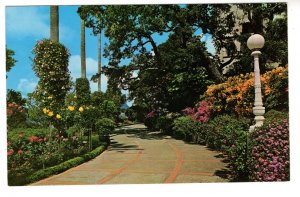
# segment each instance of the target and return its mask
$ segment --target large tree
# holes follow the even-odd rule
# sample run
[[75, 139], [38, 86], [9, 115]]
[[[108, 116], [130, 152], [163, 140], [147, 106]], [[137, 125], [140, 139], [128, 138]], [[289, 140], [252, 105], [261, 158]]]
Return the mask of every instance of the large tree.
[[50, 40], [54, 41], [59, 42], [59, 7], [57, 6], [50, 6]]
[[[237, 33], [236, 28], [237, 19], [231, 5], [226, 4], [207, 4], [182, 6], [176, 5], [128, 5], [125, 10], [123, 6], [82, 6], [77, 12], [87, 20], [87, 26], [93, 28], [94, 32], [98, 32], [104, 29], [105, 36], [109, 39], [109, 44], [105, 49], [104, 56], [109, 58], [108, 68], [102, 69], [109, 75], [111, 80], [117, 80], [123, 89], [129, 89], [131, 98], [154, 107], [161, 107], [173, 112], [193, 104], [205, 89], [206, 85], [223, 81], [226, 77], [222, 72], [223, 68], [235, 61], [244, 63], [243, 59], [246, 55], [250, 57], [250, 50], [244, 50], [243, 45], [247, 41], [242, 41], [243, 36], [249, 38], [249, 34], [241, 35]], [[202, 33], [211, 35], [217, 52], [223, 48], [227, 50], [229, 58], [226, 62], [220, 61], [219, 56], [207, 52], [203, 42], [201, 42], [201, 35], [196, 35], [199, 29]], [[269, 13], [272, 19], [276, 14], [285, 9], [276, 4], [258, 4], [251, 7], [265, 8], [264, 13]], [[241, 51], [238, 51], [235, 44], [236, 40], [243, 42]], [[120, 65], [123, 59], [131, 61], [129, 65]], [[274, 23], [273, 32], [280, 29], [279, 24]], [[255, 18], [250, 18], [253, 24], [262, 23]], [[239, 7], [247, 14], [247, 5]], [[168, 37], [165, 43], [159, 44], [162, 38]], [[98, 25], [100, 20], [104, 22], [103, 26]], [[271, 32], [268, 28], [273, 25], [269, 25], [264, 30]], [[242, 72], [236, 69], [233, 74]], [[133, 77], [134, 72], [139, 76]], [[268, 38], [266, 32], [264, 37]], [[257, 15], [260, 12], [258, 8]]]

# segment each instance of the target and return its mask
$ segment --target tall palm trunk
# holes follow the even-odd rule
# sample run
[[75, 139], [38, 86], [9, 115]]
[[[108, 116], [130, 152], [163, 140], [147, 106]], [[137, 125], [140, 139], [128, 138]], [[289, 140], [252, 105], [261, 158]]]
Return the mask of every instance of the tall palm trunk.
[[98, 81], [98, 91], [101, 92], [101, 30], [99, 34], [98, 32], [98, 72], [99, 76]]
[[58, 6], [50, 6], [50, 40], [57, 42], [59, 42], [59, 10]]
[[81, 19], [81, 43], [80, 47], [81, 57], [81, 78], [86, 78], [86, 60], [85, 43], [85, 21]]

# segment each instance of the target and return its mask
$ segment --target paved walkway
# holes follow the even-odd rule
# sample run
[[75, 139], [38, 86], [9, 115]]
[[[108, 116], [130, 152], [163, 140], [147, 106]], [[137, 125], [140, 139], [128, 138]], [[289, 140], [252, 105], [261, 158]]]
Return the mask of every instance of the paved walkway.
[[74, 168], [32, 184], [33, 185], [75, 185], [98, 184], [136, 184], [143, 183], [147, 184], [164, 183], [190, 183], [213, 182], [228, 182], [228, 180], [221, 177], [224, 170], [226, 171], [226, 164], [223, 163], [219, 153], [214, 151], [208, 150], [205, 146], [188, 144], [180, 140], [176, 140], [168, 136], [163, 136], [158, 133], [148, 133], [144, 125], [139, 124], [125, 127], [117, 131], [119, 133], [111, 135], [111, 146], [99, 156], [92, 160]]

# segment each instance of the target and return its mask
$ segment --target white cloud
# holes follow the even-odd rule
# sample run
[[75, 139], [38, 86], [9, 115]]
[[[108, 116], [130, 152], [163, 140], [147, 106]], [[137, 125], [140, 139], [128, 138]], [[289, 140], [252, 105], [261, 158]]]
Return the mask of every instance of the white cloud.
[[[74, 55], [70, 57], [69, 62], [69, 69], [71, 73], [71, 76], [74, 82], [77, 78], [81, 77], [81, 59], [79, 55]], [[87, 70], [86, 68], [87, 78], [90, 80], [91, 77], [98, 72], [98, 65], [97, 60], [89, 57], [86, 59]], [[104, 92], [106, 91], [107, 87], [107, 78], [106, 76], [102, 74], [101, 77], [101, 91]], [[97, 83], [90, 81], [90, 85], [91, 89], [92, 92], [97, 91]]]
[[33, 80], [29, 80], [25, 78], [21, 78], [19, 81], [18, 86], [17, 84], [17, 88], [20, 92], [21, 90], [22, 95], [27, 95], [27, 93], [29, 93], [33, 92], [37, 84], [37, 82]]
[[[107, 88], [107, 77], [105, 75], [101, 75], [101, 90], [102, 92], [106, 92]], [[93, 92], [98, 91], [98, 84], [91, 81], [90, 80], [90, 84], [91, 92]], [[89, 76], [88, 76], [89, 78], [91, 77]]]
[[[26, 37], [31, 36], [35, 37], [36, 39], [49, 38], [50, 36], [50, 8], [45, 13], [45, 9], [41, 9], [41, 7], [37, 6], [16, 6], [12, 7], [6, 7], [6, 31], [8, 35], [13, 37], [17, 39], [18, 38], [22, 38]], [[67, 24], [63, 24], [59, 21], [59, 33], [60, 41], [67, 40], [71, 40], [74, 35], [72, 28], [67, 26]]]
[[38, 7], [34, 7], [22, 6], [20, 7], [7, 7], [6, 10], [6, 23], [7, 33], [15, 37], [25, 37], [29, 36], [40, 37], [44, 38], [45, 37], [49, 37], [49, 25], [47, 21], [49, 17], [49, 13], [40, 11]]

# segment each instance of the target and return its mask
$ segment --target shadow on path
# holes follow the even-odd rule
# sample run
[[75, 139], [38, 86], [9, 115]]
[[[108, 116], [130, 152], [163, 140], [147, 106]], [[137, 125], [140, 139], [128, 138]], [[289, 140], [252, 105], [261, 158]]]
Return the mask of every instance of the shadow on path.
[[120, 143], [115, 141], [111, 141], [110, 147], [108, 151], [112, 151], [123, 152], [130, 150], [144, 150], [140, 148], [136, 145], [131, 145]]

